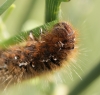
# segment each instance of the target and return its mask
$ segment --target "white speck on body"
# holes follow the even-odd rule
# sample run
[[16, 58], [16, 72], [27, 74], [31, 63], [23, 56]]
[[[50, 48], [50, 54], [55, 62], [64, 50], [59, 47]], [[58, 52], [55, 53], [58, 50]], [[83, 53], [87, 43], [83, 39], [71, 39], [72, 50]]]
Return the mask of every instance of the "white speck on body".
[[32, 64], [33, 69], [34, 67], [36, 66]]
[[58, 59], [53, 56], [52, 57], [54, 61], [55, 60], [56, 61]]
[[31, 32], [30, 31], [29, 37], [32, 39], [34, 39], [34, 38]]
[[43, 34], [43, 31], [41, 27], [40, 29], [40, 33]]
[[58, 59], [56, 58], [52, 58], [56, 61]]
[[15, 56], [14, 59], [17, 60], [17, 56]]
[[29, 63], [25, 62], [21, 62], [23, 63], [19, 63], [19, 66], [25, 66]]
[[59, 48], [59, 52], [61, 49], [62, 48]]
[[40, 62], [48, 62], [49, 60], [50, 59], [44, 60], [44, 59]]
[[74, 42], [76, 40], [74, 37]]
[[45, 62], [44, 58], [41, 62]]
[[61, 48], [62, 47], [65, 45], [60, 41], [57, 43], [61, 44]]
[[46, 41], [40, 41], [40, 43], [44, 43]]
[[48, 62], [48, 59], [45, 61]]

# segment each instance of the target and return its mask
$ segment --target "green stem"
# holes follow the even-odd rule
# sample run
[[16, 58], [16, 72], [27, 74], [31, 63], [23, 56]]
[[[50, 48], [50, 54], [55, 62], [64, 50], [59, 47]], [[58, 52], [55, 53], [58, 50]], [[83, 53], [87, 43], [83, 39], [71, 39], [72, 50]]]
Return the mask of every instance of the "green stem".
[[85, 88], [86, 90], [86, 86], [87, 88], [91, 82], [92, 83], [96, 78], [100, 76], [100, 62], [99, 60], [99, 64], [95, 67], [94, 68], [90, 73], [86, 75], [87, 76], [83, 79], [84, 80], [79, 83], [77, 83], [79, 84], [75, 86], [73, 90], [72, 88], [72, 92], [71, 90], [70, 93], [67, 95], [80, 95], [80, 94]]
[[7, 10], [2, 18], [3, 22], [5, 22], [8, 18], [11, 13], [16, 6], [13, 4], [7, 9]]
[[46, 0], [45, 13], [45, 22], [49, 22], [54, 20], [56, 20], [54, 19], [59, 20], [60, 6], [61, 2], [70, 1], [68, 0]]
[[13, 45], [21, 42], [26, 39], [28, 38], [26, 37], [28, 37], [30, 32], [32, 32], [35, 38], [38, 38], [40, 34], [40, 29], [42, 28], [44, 30], [50, 30], [51, 29], [53, 25], [57, 23], [56, 19], [55, 21], [50, 22], [38, 27], [33, 29], [26, 32], [20, 32], [16, 35], [10, 38], [9, 39], [2, 42], [0, 42], [0, 48], [5, 48], [11, 45]]
[[5, 3], [1, 6], [0, 7], [0, 15], [7, 10], [7, 7], [8, 9], [15, 0], [6, 0], [6, 2], [3, 2]]

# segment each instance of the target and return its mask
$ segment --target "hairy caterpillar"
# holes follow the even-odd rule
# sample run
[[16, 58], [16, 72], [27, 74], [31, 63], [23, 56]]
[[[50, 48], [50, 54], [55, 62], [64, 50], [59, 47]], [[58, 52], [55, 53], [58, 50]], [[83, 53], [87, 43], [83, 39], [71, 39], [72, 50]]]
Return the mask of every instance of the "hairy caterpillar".
[[62, 61], [67, 60], [68, 60], [70, 55], [75, 51], [75, 42], [76, 44], [75, 38], [76, 34], [75, 32], [69, 24], [65, 22], [60, 22], [56, 24], [55, 24], [52, 29], [48, 32], [44, 33], [46, 34], [41, 35], [41, 40], [34, 40], [32, 35], [30, 35], [31, 40], [29, 40], [25, 46], [19, 47], [21, 46], [16, 46], [0, 52], [0, 87], [2, 88], [11, 84], [17, 83], [23, 80], [31, 78], [48, 72], [58, 69], [58, 68], [63, 66], [63, 64], [66, 64]]

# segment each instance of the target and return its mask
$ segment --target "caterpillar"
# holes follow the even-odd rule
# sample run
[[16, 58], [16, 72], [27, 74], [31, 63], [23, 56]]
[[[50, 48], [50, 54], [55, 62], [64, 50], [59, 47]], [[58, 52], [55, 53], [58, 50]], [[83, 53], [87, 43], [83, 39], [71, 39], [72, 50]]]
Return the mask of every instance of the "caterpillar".
[[49, 30], [43, 34], [41, 35], [41, 39], [39, 40], [35, 40], [31, 33], [30, 37], [31, 39], [32, 40], [28, 40], [25, 46], [12, 46], [12, 47], [2, 51], [0, 51], [0, 88], [4, 88], [11, 84], [15, 84], [24, 80], [28, 79], [33, 78], [36, 76], [42, 75], [46, 73], [51, 72], [57, 69], [62, 67], [65, 63], [64, 61], [66, 60], [68, 61], [70, 56], [75, 50], [75, 46], [76, 40], [75, 42], [76, 34], [76, 33], [71, 26], [71, 25], [65, 22], [60, 22], [56, 24], [55, 24], [51, 30]]

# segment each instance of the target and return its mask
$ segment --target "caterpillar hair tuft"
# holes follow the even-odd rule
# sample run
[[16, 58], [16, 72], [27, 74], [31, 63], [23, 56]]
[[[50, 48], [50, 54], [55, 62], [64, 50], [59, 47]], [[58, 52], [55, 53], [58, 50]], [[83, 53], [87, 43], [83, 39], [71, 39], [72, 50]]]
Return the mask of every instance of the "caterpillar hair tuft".
[[64, 60], [69, 60], [69, 56], [75, 51], [75, 46], [76, 40], [75, 42], [76, 37], [76, 33], [73, 29], [71, 25], [65, 22], [60, 22], [56, 24], [55, 24], [51, 30], [46, 32], [45, 33], [41, 35], [41, 39], [39, 40], [35, 40], [32, 35], [31, 33], [30, 36], [31, 39], [26, 42], [28, 43], [24, 46], [12, 46], [12, 48], [8, 48], [7, 50], [1, 50], [0, 55], [0, 87], [2, 88], [11, 84], [14, 84], [20, 82], [20, 81], [32, 78], [36, 76], [41, 75], [45, 73], [53, 71], [61, 67], [65, 64]]

